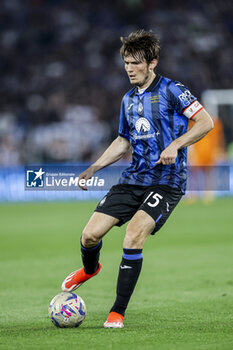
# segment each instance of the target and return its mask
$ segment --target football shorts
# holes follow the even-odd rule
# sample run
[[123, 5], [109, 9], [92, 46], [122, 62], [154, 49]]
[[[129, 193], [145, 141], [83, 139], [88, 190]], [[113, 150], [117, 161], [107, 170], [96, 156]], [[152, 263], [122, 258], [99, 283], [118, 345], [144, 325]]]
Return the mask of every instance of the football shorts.
[[97, 212], [103, 213], [119, 219], [118, 227], [130, 220], [138, 210], [142, 210], [149, 214], [154, 220], [156, 225], [155, 228], [151, 234], [155, 234], [164, 224], [182, 197], [182, 192], [179, 190], [166, 185], [141, 186], [133, 185], [119, 184], [112, 187], [109, 191], [98, 204], [95, 210]]

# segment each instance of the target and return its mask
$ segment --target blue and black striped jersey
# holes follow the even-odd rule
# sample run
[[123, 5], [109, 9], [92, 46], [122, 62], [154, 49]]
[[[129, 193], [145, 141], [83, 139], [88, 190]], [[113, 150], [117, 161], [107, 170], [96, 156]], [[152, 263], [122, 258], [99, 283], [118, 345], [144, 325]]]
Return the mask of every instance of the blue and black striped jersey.
[[162, 151], [174, 140], [179, 137], [187, 131], [188, 119], [192, 117], [203, 108], [198, 102], [195, 96], [192, 95], [188, 88], [179, 82], [157, 75], [151, 85], [141, 94], [139, 94], [137, 87], [126, 93], [122, 100], [119, 129], [119, 135], [129, 140], [132, 147], [132, 161], [129, 167], [124, 170], [120, 178], [119, 183], [132, 184], [146, 186], [161, 184], [181, 189], [182, 192], [185, 193], [187, 174], [186, 157], [187, 159], [187, 148], [180, 149], [175, 164], [168, 165], [156, 164]]

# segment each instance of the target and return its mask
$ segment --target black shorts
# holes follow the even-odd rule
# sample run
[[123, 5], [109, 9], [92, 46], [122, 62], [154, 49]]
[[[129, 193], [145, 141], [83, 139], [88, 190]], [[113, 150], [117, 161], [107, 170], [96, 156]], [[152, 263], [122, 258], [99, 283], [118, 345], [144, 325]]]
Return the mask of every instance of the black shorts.
[[155, 234], [164, 224], [182, 197], [182, 192], [178, 189], [173, 188], [165, 185], [143, 186], [119, 184], [112, 187], [109, 191], [98, 204], [95, 210], [96, 212], [100, 212], [116, 218], [120, 220], [117, 226], [120, 226], [129, 221], [138, 210], [143, 210], [151, 216], [155, 220], [156, 226], [154, 230], [151, 234]]

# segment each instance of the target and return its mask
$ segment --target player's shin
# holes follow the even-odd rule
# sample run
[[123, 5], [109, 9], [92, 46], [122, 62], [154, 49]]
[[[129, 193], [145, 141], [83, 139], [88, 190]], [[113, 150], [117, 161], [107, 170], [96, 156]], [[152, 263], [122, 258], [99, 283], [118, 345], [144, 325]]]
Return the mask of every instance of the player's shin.
[[91, 274], [95, 273], [98, 267], [99, 263], [100, 250], [102, 246], [102, 239], [97, 245], [91, 248], [86, 248], [81, 244], [81, 251], [82, 259], [84, 267], [84, 270], [86, 274]]
[[131, 296], [133, 292], [135, 287], [141, 270], [143, 258], [142, 257], [142, 249], [123, 249], [123, 257], [120, 265], [119, 270], [117, 285], [117, 294], [115, 302], [111, 310], [120, 314], [124, 316], [127, 307]]

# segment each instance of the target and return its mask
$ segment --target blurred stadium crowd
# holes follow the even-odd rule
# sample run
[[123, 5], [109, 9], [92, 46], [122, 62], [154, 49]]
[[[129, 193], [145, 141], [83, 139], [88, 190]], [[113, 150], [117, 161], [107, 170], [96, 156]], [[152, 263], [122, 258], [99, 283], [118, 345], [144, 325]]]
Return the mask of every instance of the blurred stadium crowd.
[[88, 1], [70, 0], [2, 0], [0, 10], [0, 72], [1, 76], [0, 113], [0, 165], [5, 166], [39, 162], [71, 162], [92, 161], [93, 153], [95, 158], [117, 134], [120, 103], [123, 94], [130, 88], [119, 53], [120, 43], [119, 37], [128, 35], [132, 31], [140, 28], [151, 29], [159, 35], [162, 49], [160, 55], [159, 72], [164, 75], [181, 81], [191, 87], [192, 91], [199, 99], [203, 90], [231, 88], [233, 79], [232, 63], [233, 51], [233, 3], [229, 0], [220, 1], [214, 0], [114, 0]]

